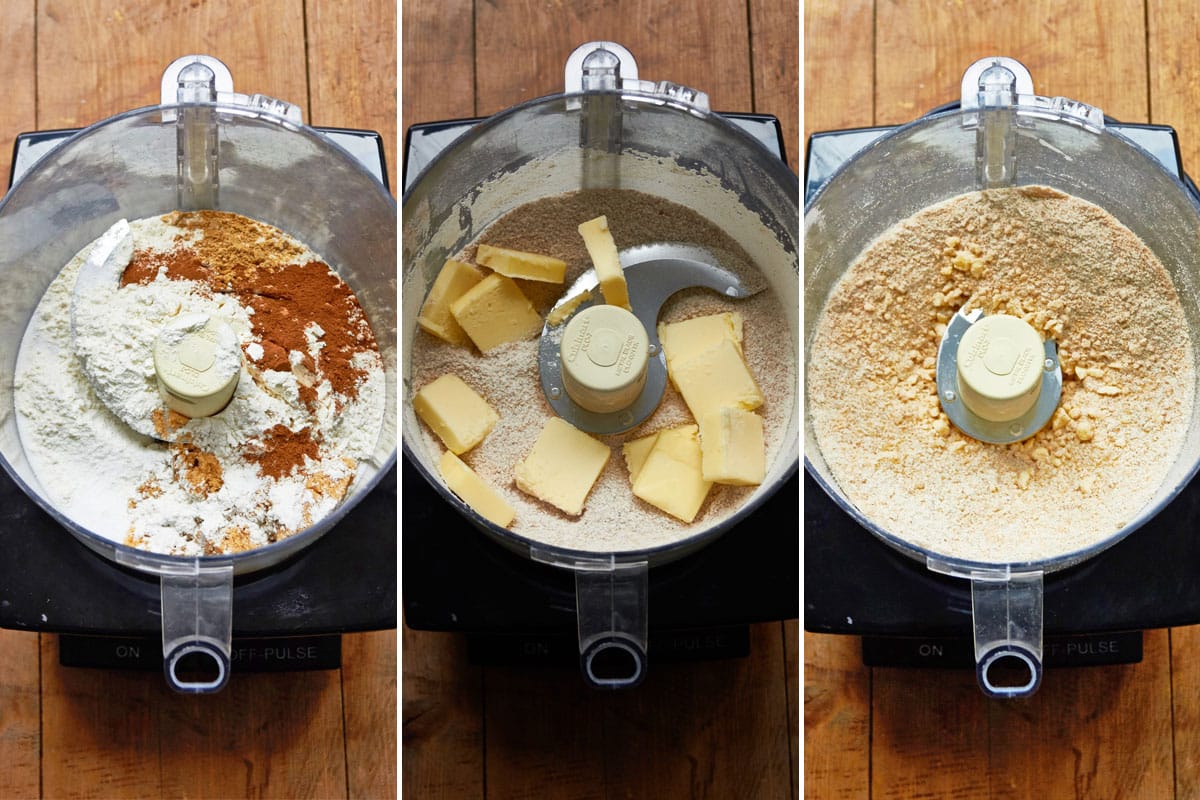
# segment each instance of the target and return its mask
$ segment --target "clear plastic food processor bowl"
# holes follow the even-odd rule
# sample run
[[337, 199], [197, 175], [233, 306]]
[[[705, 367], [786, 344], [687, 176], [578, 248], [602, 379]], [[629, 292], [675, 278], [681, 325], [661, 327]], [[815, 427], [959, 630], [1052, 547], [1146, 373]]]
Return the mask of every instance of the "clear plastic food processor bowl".
[[[476, 238], [495, 220], [522, 204], [584, 188], [626, 188], [661, 197], [697, 211], [728, 233], [756, 263], [787, 316], [785, 335], [799, 352], [798, 179], [784, 163], [753, 139], [708, 110], [706, 95], [674, 84], [637, 80], [636, 65], [626, 49], [611, 42], [592, 42], [577, 49], [566, 64], [566, 94], [541, 98], [505, 111], [465, 133], [421, 174], [403, 200], [403, 327], [406, 343], [418, 335], [416, 320], [423, 301], [444, 261]], [[480, 517], [446, 488], [436, 472], [437, 453], [426, 452], [411, 401], [411, 347], [405, 347], [403, 369], [405, 378], [403, 416], [405, 454], [445, 501], [493, 539], [528, 558], [575, 571], [581, 665], [585, 678], [595, 686], [620, 687], [636, 684], [645, 671], [647, 568], [689, 554], [737, 524], [796, 472], [799, 459], [799, 412], [794, 406], [781, 448], [762, 485], [735, 515], [664, 547], [628, 552], [578, 551], [544, 545], [515, 534]], [[606, 650], [618, 651], [620, 666], [605, 676], [595, 669], [596, 657]]]
[[[299, 121], [299, 109], [269, 98], [233, 94], [228, 69], [209, 56], [190, 56], [173, 63], [164, 77], [164, 104], [131, 111], [90, 126], [45, 155], [12, 187], [0, 207], [0, 463], [26, 494], [83, 543], [110, 561], [161, 577], [165, 669], [168, 682], [180, 692], [216, 691], [226, 682], [229, 665], [233, 576], [274, 565], [313, 542], [333, 527], [388, 473], [396, 458], [396, 205], [386, 188], [351, 155]], [[186, 558], [139, 551], [102, 537], [60, 512], [45, 495], [31, 469], [18, 434], [14, 404], [14, 372], [21, 338], [45, 290], [74, 254], [121, 218], [136, 219], [180, 209], [217, 208], [261, 220], [297, 237], [323, 256], [356, 293], [378, 341], [387, 373], [384, 424], [373, 453], [347, 497], [330, 516], [290, 538], [238, 555]], [[210, 657], [217, 677], [199, 682], [184, 680], [174, 670], [180, 659], [191, 652]]]
[[[1101, 206], [1141, 238], [1165, 265], [1178, 293], [1193, 337], [1193, 353], [1200, 357], [1195, 335], [1200, 325], [1200, 209], [1181, 182], [1131, 141], [1106, 129], [1100, 110], [1070, 100], [1035, 96], [1027, 69], [1010, 58], [987, 58], [971, 66], [964, 77], [961, 109], [925, 117], [894, 131], [854, 156], [815, 194], [805, 210], [805, 359], [809, 357], [816, 322], [834, 284], [865, 248], [892, 225], [926, 207], [960, 194], [990, 187], [1033, 184], [1048, 185]], [[817, 446], [810, 419], [805, 424], [805, 467], [839, 506], [880, 539], [938, 572], [971, 580], [977, 674], [983, 692], [996, 697], [1016, 697], [1036, 692], [1042, 673], [1042, 580], [1045, 573], [1063, 569], [1092, 557], [1132, 533], [1181, 492], [1200, 464], [1200, 425], [1190, 424], [1180, 455], [1152, 499], [1127, 526], [1090, 547], [1029, 563], [977, 563], [916, 547], [872, 521], [844, 496]], [[997, 663], [1016, 664], [1021, 679], [1000, 681], [990, 672]]]

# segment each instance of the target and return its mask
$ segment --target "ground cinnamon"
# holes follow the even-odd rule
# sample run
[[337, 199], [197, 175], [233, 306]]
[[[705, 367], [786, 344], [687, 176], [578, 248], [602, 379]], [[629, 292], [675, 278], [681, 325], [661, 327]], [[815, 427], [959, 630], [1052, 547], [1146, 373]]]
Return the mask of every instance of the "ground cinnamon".
[[[251, 367], [260, 370], [292, 371], [297, 380], [300, 399], [311, 411], [316, 407], [320, 382], [328, 381], [338, 408], [342, 407], [339, 398], [354, 399], [367, 371], [353, 366], [355, 354], [377, 350], [375, 338], [363, 311], [350, 287], [325, 263], [315, 259], [305, 260], [306, 250], [286, 238], [276, 229], [234, 213], [207, 210], [169, 213], [165, 220], [188, 231], [176, 238], [178, 246], [170, 252], [138, 250], [122, 276], [122, 285], [151, 283], [159, 277], [197, 282], [214, 293], [231, 294], [252, 310], [251, 327], [260, 351], [243, 348]], [[246, 459], [258, 464], [262, 473], [276, 478], [290, 474], [303, 465], [305, 457], [318, 458], [318, 445], [308, 428], [293, 432], [281, 424], [263, 433], [262, 447], [247, 452]], [[180, 426], [180, 419], [155, 419], [157, 429], [164, 435]], [[321, 344], [315, 360], [310, 352], [310, 336]]]

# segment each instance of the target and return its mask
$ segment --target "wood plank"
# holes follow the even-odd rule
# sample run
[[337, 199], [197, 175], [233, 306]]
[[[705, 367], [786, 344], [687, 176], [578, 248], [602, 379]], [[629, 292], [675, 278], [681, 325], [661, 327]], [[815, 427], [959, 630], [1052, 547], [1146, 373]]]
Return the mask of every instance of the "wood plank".
[[[308, 118], [312, 124], [377, 130], [383, 140], [389, 181], [393, 194], [397, 193], [396, 78], [396, 4], [387, 0], [372, 0], [350, 4], [328, 0], [310, 0], [306, 4], [306, 35], [310, 106]], [[344, 635], [341, 680], [348, 796], [364, 798], [393, 797], [397, 791], [397, 690], [398, 656], [395, 630]]]
[[805, 87], [803, 125], [805, 140], [814, 132], [871, 125], [875, 123], [873, 81], [874, 47], [874, 0], [807, 0], [804, 4], [804, 63]]
[[[41, 748], [39, 638], [37, 634], [17, 631], [0, 631], [0, 663], [4, 666], [0, 684], [0, 764], [4, 765], [4, 776], [0, 781], [0, 795], [16, 798], [35, 798], [40, 794], [40, 758]], [[35, 31], [35, 3], [31, 0], [24, 0], [6, 5], [6, 13], [0, 20], [0, 74], [6, 75], [5, 115], [6, 125], [0, 132], [0, 169], [6, 181], [10, 171], [13, 144], [17, 133], [36, 130], [34, 41]]]
[[[609, 774], [605, 758], [607, 741], [618, 736], [605, 727], [608, 720], [605, 710], [609, 702], [622, 699], [589, 689], [574, 666], [523, 667], [489, 667], [484, 670], [485, 722], [486, 739], [485, 762], [487, 795], [514, 800], [603, 800], [609, 796], [609, 781], [621, 781], [620, 776]], [[639, 753], [637, 759], [612, 762], [613, 772], [631, 770], [641, 773], [641, 765], [648, 760], [658, 761], [661, 745]], [[629, 796], [669, 796], [638, 793]]]
[[122, 111], [159, 102], [162, 71], [178, 56], [199, 52], [216, 56], [231, 69], [235, 91], [264, 94], [307, 108], [308, 91], [304, 49], [303, 0], [213, 0], [203, 3], [162, 3], [155, 0], [48, 0], [38, 5], [38, 80], [39, 126], [45, 129], [86, 125]]
[[151, 685], [153, 712], [159, 730], [157, 760], [147, 768], [161, 770], [162, 796], [182, 797], [202, 786], [207, 797], [345, 797], [347, 792], [346, 754], [338, 670], [234, 675], [218, 696], [176, 696], [154, 675], [144, 677]]
[[35, 103], [36, 80], [34, 55], [35, 17], [35, 0], [20, 0], [6, 5], [6, 13], [0, 20], [0, 73], [6, 77], [5, 106], [5, 127], [0, 132], [0, 167], [6, 189], [11, 166], [12, 150], [16, 134], [36, 130]]
[[402, 87], [402, 125], [406, 128], [414, 124], [476, 116], [475, 89], [474, 24], [472, 0], [447, 0], [443, 2], [403, 2], [402, 8], [403, 66], [401, 73]]
[[651, 665], [644, 683], [633, 691], [600, 698], [606, 702], [604, 731], [607, 797], [787, 797], [792, 790], [787, 684], [781, 622], [752, 625], [749, 657], [703, 663]]
[[[483, 678], [481, 668], [467, 664], [465, 638], [451, 634], [414, 631], [406, 627], [402, 633], [401, 657], [403, 690], [402, 796], [423, 797], [484, 798]], [[535, 707], [540, 708], [547, 703], [539, 702]]]
[[1048, 96], [1065, 96], [1097, 106], [1117, 119], [1143, 122], [1148, 113], [1145, 10], [1141, 0], [1093, 0], [1084, 4], [1070, 0], [1027, 0], [1005, 3], [947, 3], [940, 0], [922, 0], [910, 3], [879, 3], [876, 11], [875, 94], [876, 119], [879, 124], [895, 124], [911, 120], [938, 105], [959, 99], [962, 73], [976, 59], [991, 55], [1013, 56], [1031, 71], [1036, 93]]
[[751, 87], [746, 0], [622, 0], [604, 3], [555, 3], [551, 11], [543, 0], [495, 0], [475, 6], [477, 112], [488, 115], [531, 98], [564, 91], [563, 71], [567, 57], [579, 45], [589, 41], [610, 40], [624, 46], [634, 55], [641, 79], [668, 80], [707, 92], [714, 111], [744, 110], [750, 107]]
[[873, 668], [872, 673], [871, 762], [871, 798], [951, 798], [969, 800], [989, 797], [988, 742], [988, 700], [978, 688], [973, 670], [928, 670]]
[[1011, 703], [989, 703], [988, 741], [990, 745], [991, 798], [1061, 797], [1171, 797], [1173, 793], [1173, 758], [1171, 738], [1171, 666], [1167, 630], [1154, 630], [1144, 635], [1144, 659], [1140, 664], [1104, 667], [1049, 670], [1045, 673], [1042, 687], [1034, 697]]
[[372, 0], [350, 4], [336, 0], [309, 0], [306, 4], [306, 22], [309, 75], [310, 123], [316, 125], [359, 128], [380, 132], [383, 140], [390, 184], [394, 194], [399, 194], [397, 181], [396, 90], [397, 61], [396, 46], [396, 3], [392, 0]]
[[1170, 662], [1172, 680], [1174, 768], [1175, 774], [1174, 796], [1180, 798], [1200, 797], [1200, 626], [1188, 626], [1169, 630]]
[[158, 797], [167, 795], [158, 756], [163, 743], [156, 706], [166, 689], [162, 674], [69, 668], [58, 665], [58, 636], [43, 634], [41, 638], [42, 706], [42, 752], [53, 755], [42, 762], [42, 795], [57, 798], [108, 797]]
[[397, 638], [395, 630], [343, 635], [342, 640], [343, 654], [341, 671], [348, 798], [387, 798], [396, 796], [398, 754], [397, 747]]
[[788, 714], [789, 755], [791, 759], [792, 785], [792, 798], [800, 797], [800, 782], [803, 769], [803, 760], [800, 715], [801, 660], [799, 632], [800, 628], [799, 620], [789, 620], [782, 623], [785, 659], [786, 695]]
[[862, 664], [860, 637], [806, 633], [804, 637], [804, 787], [806, 796], [825, 798], [864, 798], [869, 796], [871, 768], [870, 734], [871, 716], [871, 671]]
[[750, 0], [750, 39], [753, 76], [754, 112], [774, 114], [780, 119], [788, 162], [793, 171], [799, 171], [800, 156], [802, 152], [799, 136], [799, 4], [777, 2], [773, 0]]
[[188, 796], [201, 788], [208, 797], [345, 797], [346, 778], [338, 671], [233, 675], [222, 693], [208, 697], [172, 694], [159, 672], [129, 672], [60, 667], [57, 662], [57, 637], [44, 634], [42, 647], [44, 752], [54, 756], [43, 761], [43, 794], [48, 797], [129, 797]]
[[1195, 32], [1200, 26], [1200, 7], [1189, 0], [1148, 0], [1147, 8], [1151, 106], [1150, 122], [1171, 125], [1178, 131], [1184, 169], [1194, 175], [1200, 168], [1200, 110], [1195, 102], [1194, 87], [1200, 84], [1200, 54], [1195, 45]]
[[4, 664], [0, 676], [0, 764], [4, 765], [3, 776], [0, 780], [0, 796], [12, 798], [38, 798], [40, 791], [41, 721], [40, 716], [39, 638], [35, 633], [0, 630], [0, 664]]
[[[806, 796], [829, 798], [866, 798], [870, 792], [871, 760], [870, 735], [871, 707], [871, 671], [862, 665], [860, 638], [804, 633], [804, 692], [803, 785]], [[803, 126], [806, 141], [813, 132], [874, 125], [874, 3], [869, 0], [811, 0], [804, 4], [804, 54], [805, 86]]]

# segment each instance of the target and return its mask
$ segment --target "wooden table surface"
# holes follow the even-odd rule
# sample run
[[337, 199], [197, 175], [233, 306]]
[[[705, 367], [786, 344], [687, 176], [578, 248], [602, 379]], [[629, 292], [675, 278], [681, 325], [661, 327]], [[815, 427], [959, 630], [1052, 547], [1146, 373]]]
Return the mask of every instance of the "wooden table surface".
[[[453, 634], [402, 631], [402, 793], [415, 798], [726, 798], [789, 798], [798, 794], [798, 622], [754, 625], [749, 658], [687, 665], [651, 665], [644, 684], [627, 692], [601, 693], [588, 689], [575, 669], [514, 669], [468, 665], [463, 641]], [[562, 91], [563, 65], [570, 52], [585, 41], [609, 39], [627, 46], [638, 61], [640, 77], [671, 80], [708, 91], [714, 110], [770, 112], [782, 119], [792, 169], [798, 165], [798, 4], [791, 0], [629, 0], [601, 3], [575, 3], [558, 0], [404, 1], [402, 11], [402, 125], [491, 114], [527, 99]]]
[[[223, 692], [212, 696], [181, 696], [169, 691], [160, 672], [135, 673], [59, 667], [55, 635], [0, 630], [0, 798], [141, 797], [391, 797], [397, 789], [396, 634], [393, 630], [344, 636], [341, 670], [285, 674], [233, 675]], [[20, 132], [82, 126], [126, 110], [158, 103], [162, 70], [176, 57], [191, 53], [211, 53], [229, 65], [237, 91], [262, 93], [301, 105], [306, 123], [378, 130], [386, 143], [391, 185], [396, 187], [396, 6], [392, 0], [201, 0], [177, 3], [149, 0], [8, 0], [0, 17], [0, 74], [5, 78], [5, 97], [0, 116], [0, 174], [7, 175], [13, 139]]]
[[[1144, 661], [1132, 666], [1048, 670], [1035, 697], [1002, 703], [983, 698], [970, 671], [928, 671], [862, 667], [857, 637], [804, 635], [804, 796], [815, 798], [1194, 798], [1200, 796], [1200, 627], [1146, 631]], [[1184, 167], [1194, 175], [1200, 167], [1200, 10], [1192, 0], [1021, 0], [998, 2], [859, 0], [807, 0], [804, 12], [805, 136], [814, 131], [904, 122], [959, 96], [962, 71], [977, 58], [993, 55], [1013, 56], [1030, 68], [1038, 94], [1079, 99], [1122, 121], [1170, 124], [1178, 130]]]

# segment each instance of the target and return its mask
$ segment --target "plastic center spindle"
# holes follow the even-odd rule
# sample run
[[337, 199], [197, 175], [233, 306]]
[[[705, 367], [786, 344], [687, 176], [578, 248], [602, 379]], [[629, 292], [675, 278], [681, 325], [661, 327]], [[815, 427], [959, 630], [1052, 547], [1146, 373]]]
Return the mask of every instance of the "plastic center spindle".
[[235, 392], [240, 374], [241, 354], [237, 338], [232, 329], [224, 322], [202, 314], [180, 315], [162, 328], [156, 340], [154, 348], [154, 365], [161, 396], [169, 408], [191, 418], [212, 416], [226, 407]]
[[641, 323], [631, 312], [614, 305], [597, 305], [583, 310], [573, 317], [565, 328], [560, 345], [560, 356], [563, 385], [571, 399], [582, 408], [597, 413], [610, 413], [626, 408], [637, 400], [645, 384], [648, 359], [649, 339]]
[[984, 317], [970, 327], [962, 336], [957, 352], [959, 392], [965, 405], [980, 418], [995, 422], [1016, 420], [1030, 410], [1037, 401], [1041, 385], [1044, 347], [1041, 337], [1033, 327], [1017, 317], [1001, 314]]

